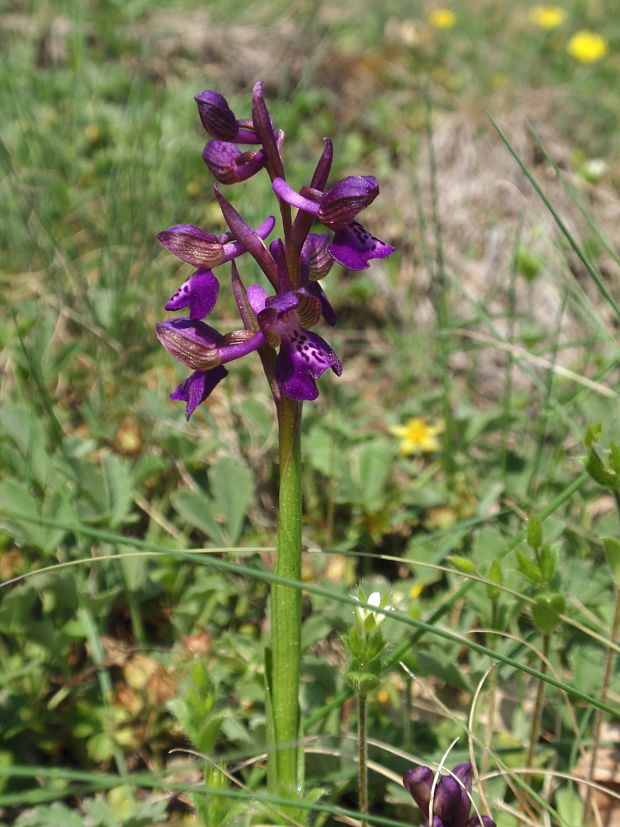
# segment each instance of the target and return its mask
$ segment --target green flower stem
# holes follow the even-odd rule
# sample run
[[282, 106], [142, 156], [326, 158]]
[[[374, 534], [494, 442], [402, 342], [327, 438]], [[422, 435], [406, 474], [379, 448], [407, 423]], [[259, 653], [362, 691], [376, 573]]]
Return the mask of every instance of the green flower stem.
[[[301, 626], [301, 593], [299, 589], [274, 583], [271, 592], [271, 643], [272, 649], [271, 706], [273, 741], [269, 764], [269, 792], [291, 799], [299, 798], [301, 785], [299, 776], [299, 707], [298, 703], [300, 670]], [[282, 396], [278, 405], [279, 427], [280, 475], [278, 530], [275, 575], [298, 581], [301, 576], [301, 458], [300, 433], [302, 404]]]
[[[601, 737], [601, 728], [603, 720], [603, 714], [600, 709], [596, 709], [593, 731], [594, 733], [588, 776], [588, 780], [592, 782], [595, 774]], [[599, 698], [604, 702], [606, 701], [614, 663], [615, 653], [609, 647], [606, 652], [604, 670]], [[615, 582], [614, 589], [614, 610], [610, 633], [610, 641], [616, 642], [618, 635], [618, 629], [620, 625], [620, 589]], [[587, 818], [591, 807], [592, 789], [591, 782], [587, 786], [584, 804], [584, 814]]]
[[[531, 721], [529, 744], [526, 762], [526, 766], [528, 770], [533, 768], [534, 758], [538, 739], [540, 723], [542, 713], [545, 685], [544, 680], [538, 680], [535, 703]], [[540, 670], [543, 675], [547, 673], [550, 650], [551, 638], [550, 634], [543, 635], [543, 646]], [[524, 782], [529, 783], [529, 773], [524, 776]]]

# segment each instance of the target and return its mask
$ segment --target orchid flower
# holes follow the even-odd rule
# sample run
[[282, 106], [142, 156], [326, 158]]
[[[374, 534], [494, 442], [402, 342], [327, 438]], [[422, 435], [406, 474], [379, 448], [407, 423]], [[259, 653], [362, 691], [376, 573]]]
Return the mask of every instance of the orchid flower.
[[376, 179], [372, 176], [350, 176], [339, 181], [325, 192], [312, 188], [303, 188], [299, 194], [282, 178], [276, 178], [271, 185], [279, 198], [302, 211], [313, 215], [325, 226], [334, 231], [335, 235], [328, 247], [330, 254], [337, 262], [351, 270], [367, 269], [371, 258], [386, 258], [396, 249], [371, 235], [355, 218], [365, 207], [369, 206], [379, 193], [379, 187]]
[[342, 372], [342, 364], [329, 344], [318, 335], [307, 329], [319, 320], [321, 313], [321, 301], [303, 288], [271, 297], [259, 286], [253, 285], [248, 288], [247, 295], [261, 330], [268, 340], [279, 340], [280, 347], [276, 362], [276, 379], [284, 394], [292, 399], [307, 401], [315, 400], [319, 394], [315, 381], [329, 367], [339, 377]]
[[[456, 766], [449, 775], [438, 777], [429, 767], [420, 766], [407, 770], [403, 778], [404, 785], [425, 817], [424, 827], [495, 827], [495, 822], [487, 816], [475, 815], [470, 818], [472, 780], [471, 778], [472, 768], [470, 763], [463, 763]], [[430, 811], [432, 802], [432, 818]]]

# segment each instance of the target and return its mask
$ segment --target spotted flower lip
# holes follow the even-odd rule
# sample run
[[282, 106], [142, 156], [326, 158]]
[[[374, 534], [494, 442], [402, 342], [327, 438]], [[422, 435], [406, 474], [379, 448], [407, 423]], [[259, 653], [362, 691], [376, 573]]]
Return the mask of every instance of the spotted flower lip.
[[212, 140], [207, 143], [202, 154], [203, 159], [213, 176], [221, 183], [230, 184], [241, 182], [253, 176], [265, 166], [266, 158], [264, 150], [249, 150], [243, 153], [236, 144], [219, 140]]
[[189, 307], [190, 319], [202, 319], [210, 314], [216, 302], [219, 289], [219, 282], [210, 269], [200, 268], [182, 284], [165, 305], [165, 310], [174, 311]]
[[238, 143], [255, 144], [259, 142], [254, 131], [246, 121], [237, 120], [225, 97], [213, 90], [204, 90], [195, 96], [199, 114], [202, 124], [206, 131], [216, 139]]
[[[193, 225], [182, 224], [173, 226], [161, 232], [157, 236], [159, 243], [179, 258], [199, 268], [209, 269], [229, 261], [246, 252], [246, 247], [243, 243], [232, 238], [231, 233], [224, 237], [219, 237], [207, 232]], [[270, 216], [256, 228], [256, 234], [262, 238], [266, 238], [271, 232], [275, 224], [275, 218]]]
[[338, 377], [342, 372], [342, 365], [335, 352], [325, 340], [302, 325], [311, 325], [317, 322], [321, 313], [321, 303], [315, 296], [303, 289], [268, 297], [260, 286], [252, 285], [247, 290], [248, 299], [257, 317], [259, 327], [271, 344], [275, 338], [281, 343], [276, 360], [276, 379], [284, 394], [290, 398], [301, 401], [312, 401], [318, 397], [319, 392], [315, 382], [329, 367]]
[[313, 215], [336, 234], [328, 248], [330, 255], [343, 266], [352, 270], [368, 269], [370, 258], [385, 258], [391, 254], [395, 248], [372, 235], [354, 218], [380, 194], [378, 184], [374, 176], [350, 176], [338, 182], [325, 192], [310, 188], [304, 188], [299, 194], [294, 190], [281, 178], [274, 179], [272, 185], [275, 192], [281, 199], [302, 211]]
[[[436, 775], [430, 767], [420, 766], [407, 770], [403, 778], [403, 784], [411, 795], [425, 818], [424, 827], [482, 827], [495, 827], [495, 822], [487, 816], [474, 815], [470, 818], [472, 779], [472, 768], [470, 763], [462, 763], [454, 767], [449, 775], [440, 776], [436, 781]], [[430, 809], [431, 802], [433, 808], [431, 817]]]
[[186, 402], [186, 407], [185, 416], [187, 421], [191, 417], [197, 406], [203, 402], [210, 394], [221, 380], [228, 375], [228, 371], [222, 366], [218, 366], [213, 369], [206, 371], [195, 371], [169, 395], [170, 399]]

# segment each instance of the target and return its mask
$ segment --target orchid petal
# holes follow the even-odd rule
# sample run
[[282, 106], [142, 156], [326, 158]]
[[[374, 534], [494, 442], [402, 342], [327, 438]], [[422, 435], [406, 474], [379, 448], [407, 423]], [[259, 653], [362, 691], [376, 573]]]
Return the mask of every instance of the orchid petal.
[[319, 336], [310, 331], [302, 330], [300, 336], [294, 339], [282, 338], [280, 349], [276, 362], [276, 378], [284, 394], [292, 399], [303, 401], [310, 401], [316, 399], [319, 394], [315, 381], [329, 367], [339, 376], [342, 371], [342, 365], [332, 348]]
[[343, 266], [351, 270], [362, 270], [369, 268], [369, 260], [373, 258], [386, 258], [396, 249], [373, 236], [357, 221], [353, 221], [347, 226], [336, 231], [334, 239], [330, 245], [329, 250], [334, 259]]
[[209, 395], [220, 381], [229, 373], [223, 366], [218, 366], [211, 370], [207, 371], [197, 371], [193, 373], [169, 395], [169, 399], [184, 401], [186, 404], [185, 416], [187, 421], [198, 405], [202, 403]]
[[219, 283], [217, 279], [209, 269], [198, 269], [190, 278], [186, 280], [165, 305], [165, 310], [174, 311], [188, 307], [191, 319], [201, 319], [209, 315], [215, 305], [219, 288]]
[[223, 184], [232, 184], [246, 180], [264, 168], [266, 156], [263, 150], [251, 150], [243, 152], [233, 143], [217, 140], [212, 140], [205, 145], [202, 156], [205, 163], [214, 177]]
[[326, 322], [332, 327], [336, 325], [337, 321], [337, 315], [329, 301], [325, 292], [317, 281], [311, 281], [306, 285], [306, 289], [320, 301], [321, 305], [321, 313]]
[[304, 280], [310, 279], [317, 280], [324, 278], [329, 272], [333, 265], [334, 259], [330, 252], [331, 237], [327, 234], [322, 234], [310, 233], [304, 243], [301, 252], [301, 270]]
[[224, 245], [217, 237], [192, 225], [175, 225], [159, 233], [157, 237], [160, 244], [181, 259], [197, 267], [207, 269], [221, 264], [224, 258]]
[[359, 212], [369, 206], [379, 193], [379, 187], [376, 179], [372, 176], [350, 176], [337, 182], [333, 187], [322, 195], [318, 217], [320, 221], [331, 229], [336, 230], [340, 229], [351, 222]]
[[252, 309], [256, 315], [265, 309], [267, 297], [266, 291], [260, 285], [250, 285], [247, 289], [247, 298]]

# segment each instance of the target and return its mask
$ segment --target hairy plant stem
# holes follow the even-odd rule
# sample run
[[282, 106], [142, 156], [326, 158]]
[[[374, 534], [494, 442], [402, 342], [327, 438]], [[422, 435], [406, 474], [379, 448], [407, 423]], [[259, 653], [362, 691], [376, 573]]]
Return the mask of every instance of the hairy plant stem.
[[[591, 807], [592, 791], [592, 783], [596, 768], [600, 743], [603, 714], [601, 710], [596, 709], [593, 730], [593, 740], [587, 778], [588, 782], [584, 803], [584, 815], [587, 819]], [[604, 668], [599, 699], [604, 702], [607, 696], [612, 673], [615, 655], [613, 650], [610, 646], [606, 651]], [[620, 588], [614, 577], [614, 611], [609, 636], [611, 643], [616, 643], [620, 624]], [[618, 492], [614, 492], [617, 508], [620, 513], [620, 499]]]
[[[543, 703], [545, 687], [545, 682], [539, 679], [538, 683], [534, 708], [532, 716], [529, 745], [526, 763], [526, 768], [531, 768], [538, 739], [539, 729]], [[548, 633], [543, 636], [543, 655], [540, 667], [540, 673], [546, 674], [548, 666], [548, 660], [550, 648], [551, 637]], [[526, 783], [529, 781], [529, 774], [523, 776]]]
[[[298, 703], [300, 668], [301, 626], [301, 594], [299, 589], [274, 583], [271, 592], [271, 638], [272, 660], [271, 685], [271, 707], [273, 743], [269, 758], [268, 777], [270, 792], [286, 798], [294, 799], [299, 797], [301, 789], [299, 744], [299, 708]], [[280, 472], [279, 505], [276, 561], [274, 574], [299, 581], [301, 576], [301, 456], [300, 435], [302, 404], [282, 395], [278, 405]]]
[[362, 816], [361, 827], [367, 827], [368, 823], [364, 817], [368, 812], [368, 783], [367, 760], [368, 745], [367, 740], [367, 697], [366, 693], [360, 692], [358, 695], [358, 764], [359, 786], [359, 811]]

